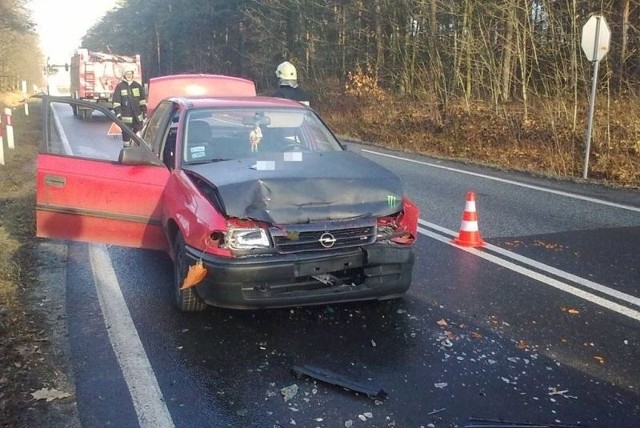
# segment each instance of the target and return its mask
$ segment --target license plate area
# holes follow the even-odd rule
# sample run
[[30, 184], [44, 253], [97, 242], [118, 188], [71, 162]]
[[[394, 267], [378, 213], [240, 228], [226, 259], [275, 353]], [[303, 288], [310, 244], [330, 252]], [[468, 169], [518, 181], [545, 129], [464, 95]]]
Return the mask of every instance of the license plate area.
[[361, 251], [357, 253], [336, 257], [311, 261], [300, 262], [296, 264], [295, 273], [297, 277], [316, 275], [325, 273], [340, 272], [356, 268], [362, 267], [364, 262], [364, 255]]

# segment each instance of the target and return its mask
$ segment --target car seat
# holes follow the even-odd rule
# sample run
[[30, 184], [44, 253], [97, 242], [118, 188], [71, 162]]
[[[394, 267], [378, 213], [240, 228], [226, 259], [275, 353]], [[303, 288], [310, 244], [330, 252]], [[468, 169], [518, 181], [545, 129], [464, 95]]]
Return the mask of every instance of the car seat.
[[186, 161], [200, 161], [209, 160], [212, 158], [210, 145], [212, 142], [212, 136], [211, 129], [207, 122], [200, 120], [196, 120], [188, 122], [187, 133], [186, 153], [185, 155]]

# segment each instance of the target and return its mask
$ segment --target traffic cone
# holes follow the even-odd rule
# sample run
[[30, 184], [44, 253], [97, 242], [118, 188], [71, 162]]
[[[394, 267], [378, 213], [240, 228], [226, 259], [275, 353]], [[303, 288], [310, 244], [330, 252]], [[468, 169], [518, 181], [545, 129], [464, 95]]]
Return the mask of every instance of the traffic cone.
[[475, 203], [476, 197], [474, 192], [468, 192], [467, 195], [466, 202], [461, 225], [458, 237], [454, 238], [452, 242], [460, 246], [473, 247], [480, 247], [485, 245], [485, 244], [480, 235], [477, 222], [478, 218]]

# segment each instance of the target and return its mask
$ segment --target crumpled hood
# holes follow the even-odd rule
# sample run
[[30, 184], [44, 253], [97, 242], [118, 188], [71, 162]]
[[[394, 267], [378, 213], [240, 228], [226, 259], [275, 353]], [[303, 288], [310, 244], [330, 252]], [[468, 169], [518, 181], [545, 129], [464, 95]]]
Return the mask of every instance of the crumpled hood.
[[[294, 224], [321, 221], [330, 221], [392, 214], [402, 209], [402, 184], [397, 176], [383, 167], [355, 153], [346, 151], [316, 153], [261, 154], [258, 158], [227, 161], [199, 165], [185, 166], [185, 170], [195, 173], [210, 183], [217, 191], [228, 217], [247, 218], [278, 224]], [[291, 157], [302, 160], [284, 160], [285, 156]]]

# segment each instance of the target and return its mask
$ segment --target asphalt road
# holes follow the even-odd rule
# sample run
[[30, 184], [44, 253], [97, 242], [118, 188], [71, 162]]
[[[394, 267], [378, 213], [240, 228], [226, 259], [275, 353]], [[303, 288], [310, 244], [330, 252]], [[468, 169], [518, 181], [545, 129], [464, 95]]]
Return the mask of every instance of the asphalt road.
[[[78, 408], [83, 426], [202, 427], [351, 427], [549, 426], [636, 427], [640, 418], [640, 304], [638, 254], [640, 250], [640, 192], [544, 179], [350, 144], [351, 148], [397, 172], [404, 180], [408, 195], [422, 208], [413, 284], [406, 297], [394, 301], [263, 311], [237, 311], [212, 308], [201, 314], [181, 314], [172, 305], [170, 259], [159, 252], [69, 242], [67, 272], [67, 308]], [[61, 122], [70, 135], [83, 135], [88, 146], [72, 148], [79, 153], [117, 151], [121, 141], [105, 136], [108, 123], [99, 118], [88, 124], [61, 115]], [[458, 232], [468, 191], [476, 192], [480, 232], [488, 245], [482, 249], [459, 248], [449, 242]], [[352, 390], [291, 374], [293, 367], [305, 365], [327, 370], [351, 383]], [[385, 399], [353, 390], [384, 391]]]

